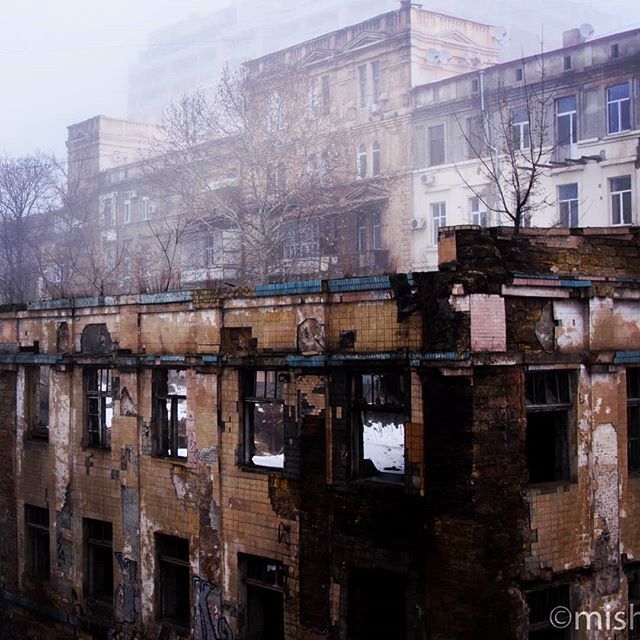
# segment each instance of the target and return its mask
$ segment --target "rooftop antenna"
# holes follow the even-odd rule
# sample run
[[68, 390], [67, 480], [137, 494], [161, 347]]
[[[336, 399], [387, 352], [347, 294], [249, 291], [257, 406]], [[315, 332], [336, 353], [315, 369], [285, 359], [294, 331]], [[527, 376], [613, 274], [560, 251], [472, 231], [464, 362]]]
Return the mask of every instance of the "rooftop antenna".
[[442, 50], [439, 56], [439, 60], [441, 63], [446, 65], [451, 59], [453, 57], [451, 52], [444, 50]]
[[591, 24], [587, 23], [582, 23], [579, 28], [580, 34], [585, 40], [589, 38], [593, 35], [595, 31], [593, 26]]
[[504, 26], [498, 26], [493, 28], [491, 32], [493, 37], [501, 46], [507, 43], [510, 39], [508, 31]]
[[433, 64], [439, 61], [440, 56], [440, 52], [436, 49], [435, 48], [431, 48], [427, 50], [426, 55], [426, 59], [428, 62]]

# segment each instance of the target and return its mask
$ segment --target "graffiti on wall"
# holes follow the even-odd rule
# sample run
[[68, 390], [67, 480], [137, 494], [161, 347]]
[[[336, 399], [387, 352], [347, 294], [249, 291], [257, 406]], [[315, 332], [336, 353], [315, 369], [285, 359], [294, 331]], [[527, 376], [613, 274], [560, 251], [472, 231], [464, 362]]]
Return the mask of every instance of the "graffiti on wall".
[[222, 592], [220, 588], [198, 576], [194, 576], [192, 581], [196, 605], [196, 619], [200, 624], [202, 640], [233, 640], [233, 633], [226, 619], [222, 614]]
[[120, 622], [134, 623], [136, 619], [138, 607], [137, 606], [137, 562], [126, 557], [120, 552], [115, 552], [114, 554], [121, 570], [122, 576], [122, 582], [117, 586], [115, 594], [116, 612], [116, 619]]

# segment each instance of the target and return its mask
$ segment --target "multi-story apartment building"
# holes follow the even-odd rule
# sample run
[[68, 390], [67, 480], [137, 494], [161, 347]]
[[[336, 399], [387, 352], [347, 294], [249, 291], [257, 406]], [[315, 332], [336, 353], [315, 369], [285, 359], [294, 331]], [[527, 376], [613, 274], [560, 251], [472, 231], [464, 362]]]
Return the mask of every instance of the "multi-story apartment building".
[[27, 308], [0, 311], [0, 478], [0, 633], [11, 640], [85, 638], [300, 639], [446, 639], [627, 638], [628, 605], [637, 603], [640, 544], [638, 533], [640, 370], [640, 247], [637, 228], [525, 230], [516, 244], [510, 230], [446, 229], [441, 236], [440, 272], [278, 284], [225, 295], [212, 289], [34, 303]]
[[585, 42], [576, 31], [567, 33], [566, 45], [561, 49], [500, 64], [479, 72], [471, 72], [416, 88], [413, 92], [414, 179], [411, 263], [414, 268], [433, 268], [437, 262], [437, 231], [439, 226], [469, 224], [491, 226], [511, 223], [507, 216], [498, 214], [496, 174], [503, 173], [505, 184], [518, 172], [524, 184], [531, 150], [542, 151], [532, 200], [536, 205], [527, 222], [535, 226], [618, 226], [638, 223], [638, 185], [640, 114], [638, 63], [640, 59], [640, 30], [634, 30]]

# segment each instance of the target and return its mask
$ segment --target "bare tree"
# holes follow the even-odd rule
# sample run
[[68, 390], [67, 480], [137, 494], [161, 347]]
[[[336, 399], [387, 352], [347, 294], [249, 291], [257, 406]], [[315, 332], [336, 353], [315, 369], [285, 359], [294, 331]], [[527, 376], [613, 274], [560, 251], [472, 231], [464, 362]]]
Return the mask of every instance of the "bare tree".
[[7, 156], [0, 156], [0, 295], [5, 302], [22, 303], [34, 298], [37, 291], [41, 242], [47, 231], [48, 214], [58, 206], [57, 191], [53, 188], [52, 173], [52, 163], [49, 157], [37, 153], [32, 155], [14, 158]]
[[163, 138], [157, 146], [155, 159], [148, 163], [147, 179], [165, 199], [161, 207], [170, 210], [179, 201], [179, 210], [171, 213], [182, 217], [182, 224], [169, 223], [169, 215], [159, 216], [163, 223], [151, 231], [166, 267], [178, 256], [175, 243], [189, 243], [191, 259], [221, 275], [243, 281], [262, 281], [283, 278], [319, 258], [319, 247], [327, 218], [337, 212], [345, 185], [352, 183], [353, 172], [347, 136], [332, 136], [313, 84], [306, 75], [291, 67], [270, 70], [264, 77], [252, 78], [246, 70], [224, 74], [215, 100], [209, 101], [202, 92], [186, 97], [165, 112], [163, 124]]
[[523, 79], [521, 86], [514, 90], [508, 90], [501, 83], [494, 87], [485, 88], [481, 77], [481, 115], [475, 130], [465, 129], [462, 123], [458, 122], [471, 156], [477, 158], [488, 188], [480, 189], [469, 182], [459, 168], [458, 173], [465, 185], [483, 204], [487, 211], [512, 222], [516, 237], [521, 227], [529, 224], [534, 214], [551, 204], [542, 185], [543, 178], [547, 175], [555, 149], [552, 143], [554, 93], [547, 86], [543, 56], [539, 55], [530, 63], [522, 65]]

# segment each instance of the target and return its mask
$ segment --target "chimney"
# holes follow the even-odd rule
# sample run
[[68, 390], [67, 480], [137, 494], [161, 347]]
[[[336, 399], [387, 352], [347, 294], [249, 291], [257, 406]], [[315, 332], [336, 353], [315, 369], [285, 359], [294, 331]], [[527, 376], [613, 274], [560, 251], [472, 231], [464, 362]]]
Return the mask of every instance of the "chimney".
[[570, 30], [564, 31], [562, 35], [562, 47], [568, 47], [583, 43], [585, 40], [580, 29], [579, 28], [575, 28]]

